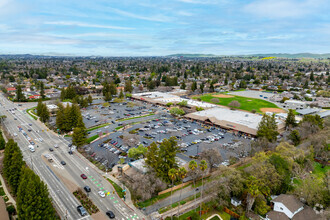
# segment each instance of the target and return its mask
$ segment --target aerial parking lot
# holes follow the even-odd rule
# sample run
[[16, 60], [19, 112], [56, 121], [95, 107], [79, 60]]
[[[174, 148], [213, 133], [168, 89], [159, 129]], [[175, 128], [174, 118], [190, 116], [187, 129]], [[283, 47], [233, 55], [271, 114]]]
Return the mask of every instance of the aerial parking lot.
[[124, 160], [126, 163], [134, 160], [127, 156], [129, 149], [141, 145], [148, 146], [153, 142], [159, 143], [164, 139], [176, 136], [180, 150], [178, 157], [187, 161], [199, 155], [204, 149], [213, 148], [218, 149], [223, 159], [227, 161], [230, 156], [237, 157], [247, 157], [250, 150], [250, 137], [230, 133], [223, 129], [201, 124], [184, 119], [177, 119], [172, 116], [162, 107], [151, 105], [142, 105], [138, 102], [135, 102], [133, 107], [128, 107], [129, 103], [112, 103], [110, 107], [103, 107], [102, 104], [92, 106], [82, 111], [84, 118], [84, 123], [94, 127], [102, 124], [106, 124], [105, 126], [89, 131], [89, 137], [95, 136], [100, 137], [85, 147], [90, 157], [107, 167], [111, 168], [118, 163], [120, 159]]

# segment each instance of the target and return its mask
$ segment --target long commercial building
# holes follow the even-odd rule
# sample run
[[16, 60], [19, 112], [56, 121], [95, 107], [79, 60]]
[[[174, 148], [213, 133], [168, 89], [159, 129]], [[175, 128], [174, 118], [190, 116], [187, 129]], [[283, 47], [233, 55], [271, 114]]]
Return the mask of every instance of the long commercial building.
[[[259, 115], [237, 110], [232, 110], [224, 108], [217, 107], [201, 111], [192, 113], [185, 115], [185, 119], [186, 118], [204, 123], [221, 127], [227, 129], [255, 136], [257, 134], [258, 126], [263, 116]], [[278, 130], [281, 131], [284, 129], [284, 122], [278, 119], [277, 120]]]

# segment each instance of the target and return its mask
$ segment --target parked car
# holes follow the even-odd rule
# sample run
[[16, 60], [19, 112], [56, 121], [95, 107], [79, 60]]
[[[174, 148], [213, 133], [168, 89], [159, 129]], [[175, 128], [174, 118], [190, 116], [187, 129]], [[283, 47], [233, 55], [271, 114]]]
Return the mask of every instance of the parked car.
[[62, 166], [63, 165], [66, 165], [66, 162], [65, 161], [61, 161]]

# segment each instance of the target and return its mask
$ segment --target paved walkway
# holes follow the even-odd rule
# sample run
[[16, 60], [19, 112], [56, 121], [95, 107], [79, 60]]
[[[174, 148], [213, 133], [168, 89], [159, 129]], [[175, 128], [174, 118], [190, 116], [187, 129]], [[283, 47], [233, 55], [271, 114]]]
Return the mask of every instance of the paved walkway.
[[216, 216], [221, 220], [222, 220], [221, 216], [217, 214], [215, 214], [206, 219], [207, 220], [209, 220]]
[[4, 190], [4, 191], [8, 198], [9, 200], [5, 203], [12, 203], [15, 207], [16, 210], [16, 202], [13, 198], [9, 192], [7, 188], [4, 180], [1, 174], [0, 175], [0, 180], [2, 184], [1, 186]]
[[[174, 203], [182, 200], [188, 197], [193, 196], [196, 189], [195, 189], [190, 186], [189, 186], [183, 189], [182, 190], [181, 200], [180, 197], [180, 190], [173, 192], [172, 197], [172, 203]], [[161, 200], [158, 202], [150, 206], [146, 207], [146, 211], [145, 211], [147, 215], [157, 211], [162, 208], [171, 205], [171, 196]], [[200, 191], [196, 191], [197, 194]], [[200, 186], [199, 188], [201, 188]]]

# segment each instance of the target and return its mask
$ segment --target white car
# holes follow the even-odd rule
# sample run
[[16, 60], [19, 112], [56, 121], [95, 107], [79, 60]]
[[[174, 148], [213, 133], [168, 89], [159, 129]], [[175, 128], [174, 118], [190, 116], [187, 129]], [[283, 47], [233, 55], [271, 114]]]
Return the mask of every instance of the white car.
[[43, 142], [43, 139], [41, 138], [39, 138], [40, 142]]
[[56, 148], [58, 148], [58, 145], [56, 144], [53, 146]]
[[103, 191], [99, 191], [98, 193], [103, 199], [105, 197], [105, 193]]
[[17, 133], [12, 134], [16, 137], [17, 135]]

